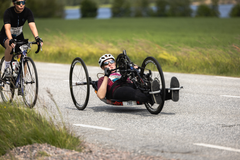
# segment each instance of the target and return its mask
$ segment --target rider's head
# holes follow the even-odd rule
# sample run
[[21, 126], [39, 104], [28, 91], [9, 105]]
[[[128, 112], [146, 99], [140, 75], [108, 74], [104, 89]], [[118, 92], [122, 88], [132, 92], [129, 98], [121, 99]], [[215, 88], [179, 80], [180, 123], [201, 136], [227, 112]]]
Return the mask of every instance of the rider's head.
[[[98, 62], [100, 67], [103, 69], [105, 66], [111, 66], [113, 63], [115, 68], [115, 59], [113, 55], [109, 54], [105, 54], [99, 58], [99, 62]], [[112, 66], [111, 69], [113, 69]]]
[[15, 10], [17, 13], [21, 13], [24, 9], [26, 0], [25, 2], [25, 0], [12, 0], [13, 4], [15, 8]]

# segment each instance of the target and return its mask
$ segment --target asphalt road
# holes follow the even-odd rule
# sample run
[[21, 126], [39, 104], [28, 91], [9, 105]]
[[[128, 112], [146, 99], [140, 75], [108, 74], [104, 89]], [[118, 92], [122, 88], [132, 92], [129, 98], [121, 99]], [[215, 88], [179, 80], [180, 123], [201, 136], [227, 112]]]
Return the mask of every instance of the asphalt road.
[[[80, 136], [90, 143], [97, 143], [105, 146], [146, 154], [160, 156], [165, 158], [186, 160], [190, 159], [199, 160], [203, 159], [218, 160], [233, 160], [240, 159], [240, 78], [186, 74], [172, 73], [164, 72], [166, 87], [170, 87], [170, 77], [175, 76], [180, 80], [180, 85], [184, 87], [180, 92], [180, 99], [178, 102], [168, 101], [167, 100], [161, 113], [157, 115], [153, 115], [148, 112], [144, 105], [140, 106], [123, 107], [107, 105], [99, 100], [91, 87], [90, 99], [87, 107], [83, 112], [76, 109], [71, 99], [68, 80], [69, 76], [70, 65], [43, 63], [36, 62], [39, 78], [39, 97], [38, 104], [34, 109], [40, 109], [45, 107], [54, 112], [56, 117], [58, 114], [55, 106], [51, 101], [49, 95], [45, 90], [49, 90], [61, 111], [64, 120], [68, 123], [78, 136]], [[99, 67], [92, 67], [88, 66], [89, 73], [93, 80], [97, 79], [96, 73], [102, 72]]]

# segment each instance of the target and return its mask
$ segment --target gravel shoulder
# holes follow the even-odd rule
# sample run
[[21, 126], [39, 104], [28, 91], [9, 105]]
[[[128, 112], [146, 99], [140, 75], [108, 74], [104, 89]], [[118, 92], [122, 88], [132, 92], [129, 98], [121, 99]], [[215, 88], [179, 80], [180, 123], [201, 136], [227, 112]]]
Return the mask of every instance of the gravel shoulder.
[[11, 159], [12, 160], [57, 160], [61, 159], [68, 160], [91, 159], [99, 159], [108, 160], [112, 159], [119, 160], [126, 160], [130, 159], [133, 160], [138, 159], [165, 160], [167, 159], [157, 156], [142, 155], [142, 154], [125, 151], [121, 151], [116, 149], [108, 148], [104, 148], [101, 146], [93, 144], [84, 144], [84, 148], [83, 152], [77, 152], [73, 150], [70, 150], [58, 148], [50, 145], [46, 143], [44, 144], [37, 144], [36, 142], [36, 144], [19, 147], [16, 148], [10, 151], [6, 154], [4, 156], [0, 157], [0, 159], [5, 160]]

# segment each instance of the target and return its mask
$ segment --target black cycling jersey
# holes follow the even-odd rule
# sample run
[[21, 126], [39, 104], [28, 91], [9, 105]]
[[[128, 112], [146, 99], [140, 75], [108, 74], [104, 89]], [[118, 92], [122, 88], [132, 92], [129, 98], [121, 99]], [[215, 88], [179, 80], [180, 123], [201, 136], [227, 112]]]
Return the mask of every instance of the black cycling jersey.
[[[26, 20], [28, 20], [28, 23], [33, 22], [34, 22], [34, 17], [32, 12], [29, 8], [25, 7], [23, 11], [20, 13], [15, 13], [14, 6], [7, 9], [4, 14], [4, 25], [7, 24], [11, 24], [11, 30], [12, 36], [13, 38], [17, 37], [22, 34], [23, 28], [24, 23], [25, 25]], [[0, 32], [1, 36], [6, 36], [5, 30], [4, 26], [3, 26]]]

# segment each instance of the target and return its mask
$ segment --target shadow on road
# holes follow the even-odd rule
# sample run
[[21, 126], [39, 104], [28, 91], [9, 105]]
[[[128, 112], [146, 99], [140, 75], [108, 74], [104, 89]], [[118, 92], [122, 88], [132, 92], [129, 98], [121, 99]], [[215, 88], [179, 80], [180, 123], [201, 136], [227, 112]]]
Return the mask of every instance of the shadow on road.
[[[118, 113], [131, 114], [145, 116], [154, 116], [154, 114], [151, 114], [146, 108], [132, 107], [113, 106], [105, 107], [107, 106], [99, 106], [95, 107], [89, 107], [89, 109], [91, 109], [95, 112], [103, 112], [114, 113]], [[160, 115], [162, 114], [167, 115], [175, 115], [175, 113], [170, 113], [161, 112], [161, 113], [157, 115]]]

